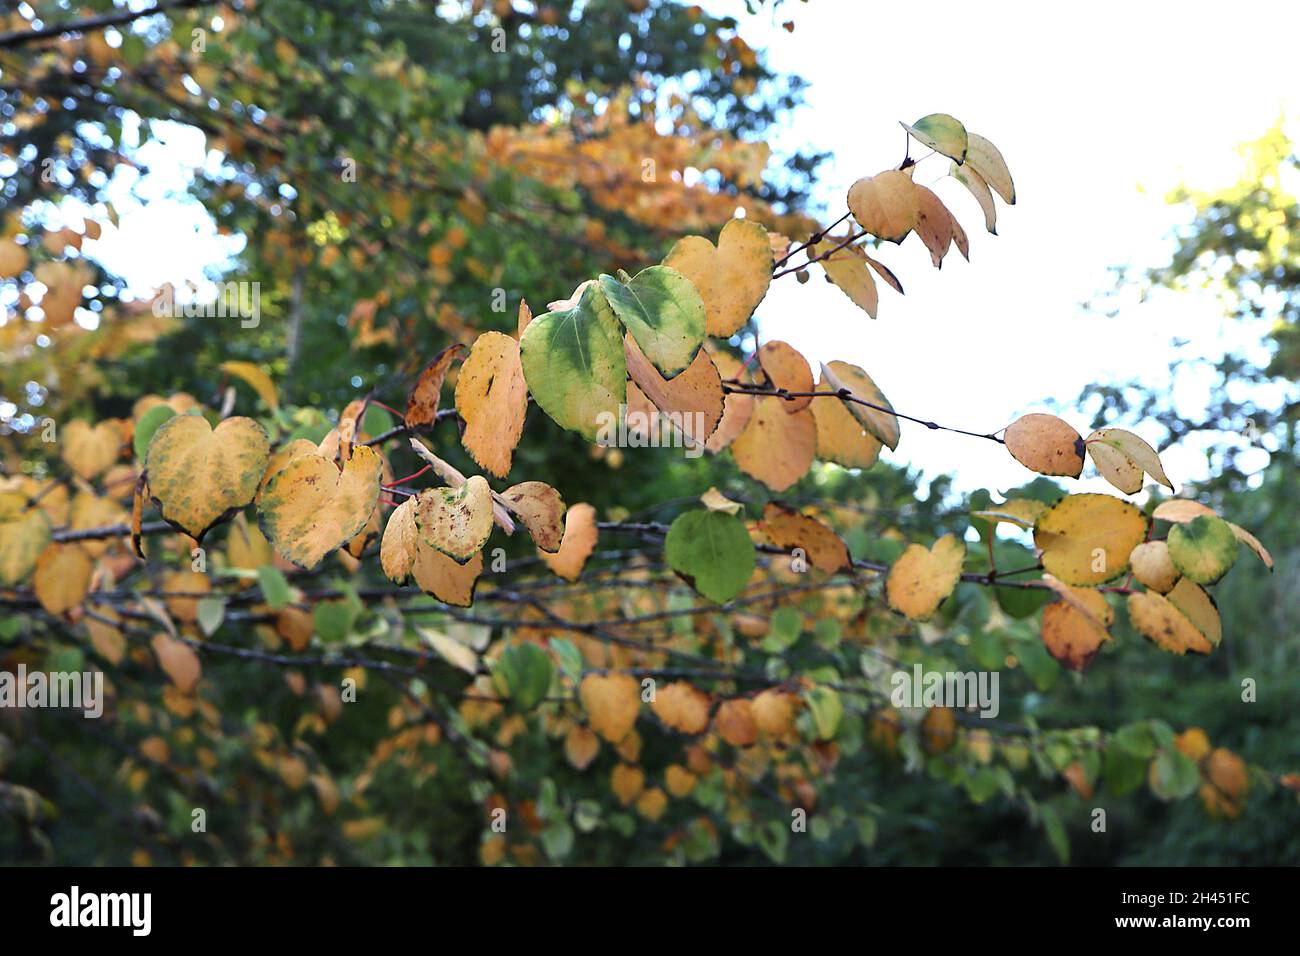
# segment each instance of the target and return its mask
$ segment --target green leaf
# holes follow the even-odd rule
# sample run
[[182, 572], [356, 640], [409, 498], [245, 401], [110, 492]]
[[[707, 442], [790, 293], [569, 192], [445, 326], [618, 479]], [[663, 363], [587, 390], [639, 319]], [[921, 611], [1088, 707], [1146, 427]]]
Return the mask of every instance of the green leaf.
[[1139, 788], [1146, 779], [1148, 760], [1136, 755], [1130, 750], [1115, 742], [1106, 749], [1103, 765], [1103, 778], [1106, 788], [1117, 796], [1122, 796]]
[[339, 643], [347, 639], [357, 615], [357, 609], [348, 601], [325, 601], [317, 604], [313, 612], [313, 619], [317, 635], [326, 643]]
[[821, 740], [830, 740], [835, 736], [843, 715], [843, 704], [837, 692], [830, 687], [818, 686], [807, 692], [805, 698], [808, 704], [817, 738]]
[[705, 331], [706, 309], [702, 298], [691, 281], [673, 268], [661, 265], [647, 268], [625, 283], [611, 276], [602, 274], [599, 279], [601, 287], [614, 312], [633, 337], [645, 355], [666, 378], [672, 378], [690, 365], [702, 344]]
[[910, 126], [904, 122], [900, 124], [919, 142], [941, 154], [949, 157], [959, 164], [964, 163], [968, 152], [969, 140], [968, 134], [963, 124], [949, 114], [935, 113], [923, 117]]
[[1070, 850], [1068, 838], [1064, 827], [1055, 810], [1047, 806], [1040, 806], [1040, 817], [1048, 840], [1059, 861], [1063, 864], [1068, 864], [1070, 856]]
[[1234, 565], [1238, 555], [1238, 541], [1229, 523], [1214, 515], [1201, 515], [1186, 523], [1173, 525], [1170, 529], [1167, 541], [1170, 557], [1179, 572], [1192, 581], [1201, 584], [1214, 584]]
[[283, 573], [277, 568], [272, 565], [261, 565], [257, 570], [258, 581], [265, 601], [271, 608], [276, 610], [283, 609], [290, 601], [290, 587]]
[[1181, 799], [1188, 796], [1196, 790], [1200, 781], [1200, 774], [1196, 763], [1176, 748], [1162, 749], [1156, 756], [1152, 766], [1150, 781], [1152, 792], [1160, 799], [1166, 801]]
[[549, 643], [551, 649], [557, 656], [562, 673], [576, 682], [580, 679], [584, 668], [584, 661], [581, 653], [575, 644], [567, 638], [552, 638]]
[[751, 578], [756, 562], [754, 545], [744, 524], [739, 518], [725, 513], [700, 509], [686, 512], [673, 521], [665, 541], [665, 556], [671, 568], [690, 583], [702, 595], [718, 603], [724, 603], [737, 595]]
[[150, 409], [141, 416], [135, 425], [133, 440], [133, 449], [137, 460], [141, 461], [145, 459], [150, 439], [159, 426], [176, 414], [170, 406], [164, 405], [157, 405]]
[[511, 699], [517, 709], [526, 711], [531, 709], [545, 697], [550, 687], [553, 673], [553, 665], [548, 654], [534, 643], [521, 643], [509, 647], [503, 652], [494, 669], [493, 678], [499, 690]]
[[626, 362], [620, 326], [599, 285], [592, 283], [584, 289], [577, 304], [571, 308], [538, 316], [529, 323], [520, 341], [521, 360], [526, 381], [535, 400], [549, 416], [561, 426], [594, 441], [607, 429], [617, 426], [619, 407], [626, 402]]
[[200, 627], [205, 636], [210, 636], [216, 632], [224, 620], [226, 601], [221, 597], [204, 597], [197, 602], [197, 620]]

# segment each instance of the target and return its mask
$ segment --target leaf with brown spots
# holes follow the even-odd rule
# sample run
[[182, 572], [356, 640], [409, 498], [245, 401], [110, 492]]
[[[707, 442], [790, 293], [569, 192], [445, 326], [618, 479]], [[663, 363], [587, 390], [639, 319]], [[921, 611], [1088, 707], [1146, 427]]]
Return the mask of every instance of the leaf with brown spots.
[[1107, 629], [1113, 621], [1114, 612], [1101, 593], [1095, 590], [1072, 588], [1058, 581], [1050, 575], [1043, 578], [1061, 599], [1044, 608], [1042, 622], [1042, 638], [1050, 655], [1071, 670], [1083, 671], [1099, 651], [1102, 645], [1111, 639]]
[[1021, 417], [1005, 429], [1004, 440], [1007, 448], [1014, 458], [1028, 468], [1043, 475], [1079, 477], [1083, 469], [1085, 445], [1082, 438], [1074, 428], [1056, 416], [1039, 413], [1032, 413]]
[[1163, 650], [1180, 655], [1188, 653], [1209, 654], [1215, 647], [1187, 617], [1164, 596], [1148, 591], [1129, 594], [1127, 601], [1129, 617], [1135, 629], [1150, 641]]
[[797, 548], [804, 552], [810, 565], [818, 570], [828, 573], [833, 573], [851, 568], [852, 564], [848, 549], [842, 539], [829, 527], [815, 518], [803, 514], [796, 510], [776, 502], [770, 502], [765, 506], [760, 527], [771, 543], [782, 550], [789, 552]]
[[514, 449], [521, 438], [527, 407], [528, 388], [525, 381], [518, 343], [513, 337], [489, 330], [475, 340], [468, 356], [459, 371], [455, 393], [456, 407], [465, 424], [461, 442], [477, 464], [497, 477], [504, 478], [510, 471]]
[[223, 420], [214, 430], [201, 415], [182, 414], [169, 419], [154, 432], [149, 444], [145, 463], [151, 496], [165, 520], [201, 541], [204, 534], [227, 513], [244, 507], [253, 501], [269, 460], [269, 442], [262, 426], [250, 418], [234, 417]]
[[500, 497], [511, 512], [518, 516], [538, 547], [544, 552], [555, 553], [560, 549], [564, 535], [566, 506], [558, 491], [548, 484], [538, 481], [528, 481], [509, 487]]
[[463, 565], [481, 550], [490, 535], [493, 524], [493, 500], [490, 487], [482, 476], [474, 475], [458, 488], [447, 487], [422, 490], [418, 495], [415, 510], [415, 522], [422, 540]]
[[378, 501], [382, 464], [380, 456], [368, 446], [357, 445], [341, 470], [331, 459], [315, 452], [297, 457], [270, 479], [262, 493], [259, 508], [259, 526], [278, 553], [302, 568], [315, 568], [327, 554], [341, 547], [366, 526]]

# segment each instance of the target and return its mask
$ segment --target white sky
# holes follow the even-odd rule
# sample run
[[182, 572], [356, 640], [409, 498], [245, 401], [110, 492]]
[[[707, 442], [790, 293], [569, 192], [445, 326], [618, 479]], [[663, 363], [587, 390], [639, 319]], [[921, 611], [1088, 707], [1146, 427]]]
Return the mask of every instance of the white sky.
[[[759, 311], [762, 336], [789, 341], [814, 363], [841, 358], [867, 368], [898, 411], [973, 430], [994, 430], [1053, 399], [1071, 402], [1087, 383], [1142, 379], [1164, 383], [1174, 335], [1193, 340], [1193, 352], [1208, 357], [1258, 341], [1258, 331], [1222, 321], [1221, 310], [1210, 297], [1165, 295], [1127, 308], [1113, 321], [1080, 305], [1111, 286], [1110, 266], [1161, 262], [1176, 214], [1161, 197], [1179, 181], [1206, 188], [1235, 181], [1241, 165], [1235, 144], [1259, 136], [1297, 97], [1295, 43], [1300, 34], [1300, 3], [1094, 2], [1079, 7], [1045, 3], [870, 3], [857, 0], [788, 1], [777, 11], [742, 17], [742, 36], [767, 55], [773, 69], [798, 73], [811, 83], [805, 108], [767, 138], [777, 150], [831, 150], [818, 197], [835, 219], [852, 180], [899, 164], [905, 141], [899, 124], [932, 112], [949, 112], [1000, 146], [1016, 182], [1018, 205], [999, 209], [997, 238], [986, 234], [978, 206], [959, 184], [947, 178], [933, 187], [961, 219], [971, 240], [971, 265], [952, 250], [938, 273], [916, 236], [881, 253], [907, 288], [904, 298], [881, 286], [880, 318], [874, 323], [820, 276], [800, 287], [791, 275], [776, 282]], [[88, 249], [140, 289], [192, 279], [230, 247], [213, 237], [199, 209], [161, 202], [132, 212], [122, 181], [113, 188], [123, 227]], [[906, 424], [895, 461], [912, 463], [930, 474], [956, 473], [958, 488], [1007, 488], [1033, 477], [995, 444]], [[174, 147], [145, 155], [157, 171], [137, 184], [153, 198], [184, 186], [187, 176], [176, 160], [202, 161], [200, 140], [179, 136]], [[1176, 483], [1205, 475], [1204, 455], [1193, 447], [1165, 452], [1166, 470]], [[916, 181], [930, 184], [947, 170], [947, 160], [936, 156], [919, 166]], [[1194, 388], [1178, 398], [1186, 411], [1204, 407]], [[1114, 490], [1094, 476], [1077, 490]], [[709, 7], [734, 13], [740, 3], [720, 0]], [[779, 24], [792, 16], [797, 28], [789, 35]]]

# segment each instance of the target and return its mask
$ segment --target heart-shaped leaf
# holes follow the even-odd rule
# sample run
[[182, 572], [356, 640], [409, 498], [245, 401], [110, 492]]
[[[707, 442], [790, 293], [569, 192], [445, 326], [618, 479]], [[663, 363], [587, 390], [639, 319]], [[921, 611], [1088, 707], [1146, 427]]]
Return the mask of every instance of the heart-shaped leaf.
[[594, 282], [583, 290], [576, 305], [536, 317], [528, 325], [520, 341], [520, 354], [526, 382], [536, 401], [551, 418], [563, 427], [594, 441], [602, 428], [617, 423], [619, 408], [626, 401], [626, 367], [621, 327], [600, 286]]
[[729, 337], [744, 326], [767, 292], [773, 270], [774, 259], [768, 233], [762, 225], [749, 219], [733, 219], [722, 228], [716, 248], [706, 237], [688, 236], [678, 241], [664, 260], [665, 265], [677, 270], [693, 283], [706, 306], [706, 334], [721, 338]]
[[383, 466], [381, 457], [368, 446], [356, 445], [341, 470], [333, 459], [316, 452], [299, 455], [270, 478], [260, 496], [259, 525], [278, 553], [299, 566], [310, 569], [316, 567], [327, 554], [342, 546], [365, 527], [377, 503]]
[[610, 306], [646, 356], [665, 377], [671, 379], [691, 364], [699, 350], [705, 333], [706, 312], [703, 300], [690, 280], [673, 268], [660, 265], [643, 270], [625, 284], [612, 276], [601, 274], [599, 281]]
[[159, 426], [149, 443], [145, 461], [150, 492], [163, 518], [198, 540], [227, 512], [244, 507], [253, 500], [269, 459], [269, 441], [261, 425], [249, 418], [234, 417], [223, 420], [214, 430], [201, 415], [186, 414], [170, 418]]

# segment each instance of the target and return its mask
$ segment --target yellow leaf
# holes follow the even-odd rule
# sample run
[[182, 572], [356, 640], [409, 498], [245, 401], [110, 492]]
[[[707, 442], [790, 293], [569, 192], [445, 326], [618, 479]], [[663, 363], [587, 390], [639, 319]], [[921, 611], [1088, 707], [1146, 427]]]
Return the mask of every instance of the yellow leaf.
[[77, 419], [64, 426], [61, 438], [62, 456], [72, 470], [83, 479], [90, 480], [113, 464], [124, 444], [122, 431], [118, 423], [111, 420], [101, 421], [93, 427], [85, 420]]
[[1190, 652], [1209, 655], [1215, 647], [1180, 610], [1162, 595], [1148, 591], [1129, 594], [1127, 601], [1128, 611], [1130, 620], [1136, 630], [1163, 650], [1180, 655]]
[[1167, 594], [1175, 585], [1181, 576], [1172, 562], [1166, 542], [1162, 541], [1147, 541], [1134, 548], [1130, 556], [1130, 562], [1135, 579], [1144, 586], [1159, 593]]
[[[316, 567], [326, 555], [342, 546], [366, 526], [377, 503], [383, 461], [371, 447], [357, 444], [341, 471], [332, 459], [317, 453], [306, 454], [292, 460], [268, 481], [261, 495], [259, 519], [262, 530], [280, 555], [300, 566], [309, 569]], [[178, 419], [171, 419], [163, 428]]]
[[1217, 606], [1207, 591], [1195, 582], [1185, 577], [1178, 581], [1165, 597], [1197, 630], [1215, 648], [1222, 642], [1222, 622]]
[[706, 334], [721, 338], [730, 337], [744, 325], [766, 294], [773, 270], [774, 259], [767, 232], [761, 224], [748, 219], [733, 219], [722, 228], [716, 248], [706, 237], [689, 236], [677, 242], [662, 263], [685, 275], [694, 284], [706, 306]]
[[942, 602], [951, 594], [959, 580], [966, 551], [965, 542], [950, 534], [939, 539], [930, 549], [918, 544], [911, 544], [892, 566], [886, 584], [886, 593], [890, 607], [912, 620], [924, 621], [930, 618]]
[[381, 541], [380, 554], [381, 566], [389, 580], [402, 584], [410, 574], [416, 558], [416, 545], [418, 538], [418, 528], [415, 521], [416, 496], [409, 496], [389, 516]]
[[744, 698], [737, 698], [721, 703], [714, 717], [714, 727], [720, 737], [727, 743], [734, 747], [748, 747], [756, 741], [758, 729], [751, 701]]
[[554, 573], [570, 581], [578, 579], [587, 560], [595, 548], [598, 538], [595, 508], [588, 503], [579, 503], [570, 507], [566, 513], [564, 535], [558, 551], [551, 555], [539, 549], [540, 557]]
[[968, 133], [968, 149], [964, 166], [978, 174], [1007, 204], [1014, 204], [1016, 200], [1014, 185], [1009, 171], [1000, 151], [987, 139], [975, 133]]
[[860, 179], [851, 186], [848, 195], [848, 206], [859, 225], [868, 232], [885, 241], [901, 242], [915, 226], [919, 215], [920, 198], [916, 186], [908, 173], [900, 170], [889, 170], [874, 176]]
[[[669, 427], [683, 436], [683, 444], [694, 447], [703, 446], [716, 429], [723, 414], [724, 396], [721, 379], [716, 365], [704, 349], [698, 351], [690, 366], [671, 380], [665, 380], [644, 355], [632, 337], [628, 334], [624, 339], [628, 372], [633, 384], [629, 384], [628, 415], [628, 429], [633, 429], [630, 410], [633, 406], [632, 389], [636, 389], [653, 405], [653, 409], [668, 415], [669, 426], [659, 424], [660, 432]], [[661, 447], [669, 436], [660, 435], [659, 442]]]
[[[814, 382], [810, 366], [802, 354], [783, 341], [769, 341], [758, 350], [758, 362], [774, 388], [794, 393], [804, 393], [812, 391]], [[782, 399], [782, 407], [789, 415], [804, 409], [814, 400], [811, 396], [804, 395], [793, 399]]]
[[1173, 486], [1165, 474], [1157, 452], [1140, 437], [1126, 430], [1115, 428], [1104, 428], [1093, 431], [1085, 441], [1088, 453], [1104, 478], [1125, 494], [1134, 494], [1142, 489], [1144, 472], [1173, 491]]
[[860, 422], [867, 432], [895, 451], [900, 438], [900, 426], [891, 404], [870, 376], [863, 369], [846, 362], [835, 361], [821, 366], [821, 385], [823, 390], [847, 391], [860, 401], [820, 398], [819, 402], [841, 401], [847, 410]]
[[738, 467], [776, 492], [784, 491], [806, 474], [813, 461], [816, 447], [816, 422], [809, 408], [789, 415], [781, 398], [765, 396], [755, 399], [752, 413], [744, 429], [732, 444], [732, 453]]
[[418, 494], [414, 518], [422, 540], [463, 564], [479, 553], [490, 535], [493, 525], [493, 500], [491, 490], [486, 480], [481, 475], [474, 475], [458, 488], [443, 487], [423, 490]]
[[996, 210], [993, 198], [988, 184], [981, 175], [967, 164], [958, 165], [954, 163], [950, 166], [949, 174], [966, 188], [978, 202], [985, 218], [986, 231], [996, 236]]
[[273, 411], [279, 408], [278, 391], [268, 373], [261, 367], [251, 362], [237, 361], [226, 361], [219, 366], [220, 370], [241, 379], [251, 386], [267, 407]]
[[611, 743], [617, 744], [631, 731], [640, 708], [640, 693], [639, 684], [633, 676], [623, 673], [589, 674], [583, 678], [579, 690], [579, 695], [592, 730]]
[[752, 713], [758, 730], [769, 737], [782, 738], [794, 728], [795, 696], [778, 688], [769, 688], [758, 694], [753, 700]]
[[180, 640], [159, 632], [152, 640], [152, 647], [160, 666], [177, 689], [186, 695], [192, 693], [201, 677], [201, 667], [199, 659], [193, 649]]
[[511, 469], [513, 451], [521, 436], [526, 413], [528, 392], [520, 357], [519, 344], [515, 339], [502, 333], [489, 331], [478, 336], [459, 372], [455, 393], [456, 407], [465, 424], [461, 442], [477, 464], [497, 477], [505, 477]]
[[[828, 277], [856, 305], [874, 319], [877, 317], [878, 291], [867, 261], [867, 255], [861, 247], [855, 244], [849, 244], [817, 260]], [[833, 249], [844, 241], [844, 237], [828, 237], [821, 242], [808, 247], [807, 253], [810, 261], [827, 250]]]
[[477, 582], [483, 567], [482, 554], [476, 554], [467, 563], [461, 564], [436, 549], [417, 536], [414, 561], [410, 569], [411, 576], [422, 590], [447, 604], [465, 608], [472, 605]]
[[149, 444], [145, 463], [151, 495], [166, 520], [190, 534], [197, 542], [226, 512], [244, 507], [253, 500], [268, 462], [269, 446], [265, 431], [252, 419], [241, 417], [226, 418], [214, 430], [202, 416], [181, 414], [167, 420], [155, 432]]
[[1113, 579], [1128, 569], [1129, 556], [1146, 535], [1147, 520], [1136, 507], [1112, 496], [1097, 494], [1081, 494], [1066, 496], [1045, 513], [1034, 526], [1035, 545], [1042, 553], [1042, 562], [1046, 570], [1067, 584], [1078, 586], [1093, 586]]
[[576, 723], [570, 728], [564, 743], [564, 750], [567, 761], [576, 769], [580, 771], [585, 770], [593, 761], [599, 753], [600, 744], [598, 736], [588, 728]]
[[33, 590], [42, 607], [51, 615], [59, 615], [80, 605], [89, 590], [93, 569], [93, 563], [85, 551], [77, 545], [53, 543], [48, 546], [37, 560], [32, 580]]
[[640, 768], [621, 763], [613, 769], [611, 776], [611, 788], [622, 806], [628, 806], [632, 804], [645, 788], [645, 774]]
[[27, 576], [35, 566], [38, 558], [49, 543], [51, 531], [49, 519], [44, 511], [37, 507], [28, 507], [26, 494], [15, 491], [0, 493], [0, 583], [11, 587]]
[[416, 630], [445, 661], [472, 676], [479, 672], [479, 656], [475, 650], [462, 642], [433, 629], [417, 626]]
[[851, 568], [852, 564], [848, 549], [842, 539], [829, 527], [816, 519], [776, 502], [770, 502], [764, 508], [761, 529], [773, 545], [787, 552], [802, 550], [808, 564], [820, 571], [833, 573]]

